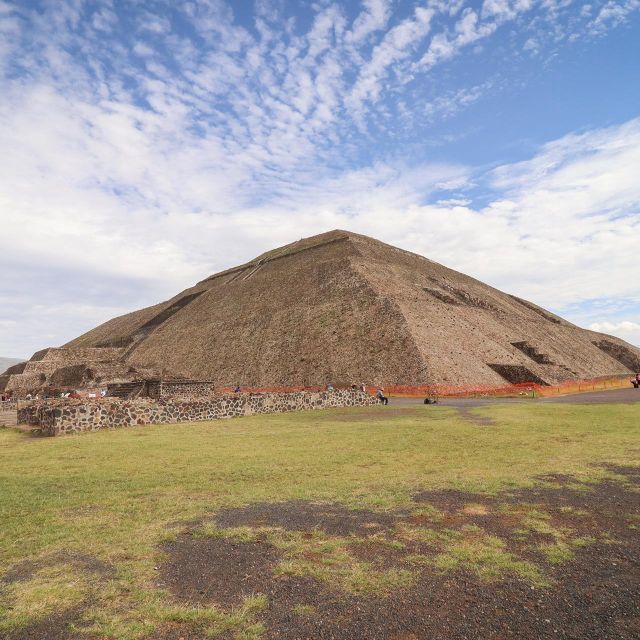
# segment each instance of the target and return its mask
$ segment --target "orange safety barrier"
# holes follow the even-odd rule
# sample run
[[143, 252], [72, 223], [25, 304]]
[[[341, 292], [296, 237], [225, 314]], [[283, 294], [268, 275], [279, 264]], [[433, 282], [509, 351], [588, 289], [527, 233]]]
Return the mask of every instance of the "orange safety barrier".
[[[569, 380], [555, 385], [545, 386], [530, 382], [500, 385], [453, 385], [449, 384], [403, 385], [394, 384], [366, 385], [366, 392], [373, 396], [380, 387], [388, 397], [480, 397], [484, 396], [505, 397], [539, 397], [565, 395], [610, 389], [625, 388], [631, 385], [631, 375], [619, 375], [591, 379]], [[241, 386], [241, 393], [277, 393], [302, 391], [315, 392], [328, 390], [326, 385], [298, 386], [279, 386], [259, 387]], [[234, 392], [234, 387], [215, 387], [215, 394], [230, 394]], [[97, 394], [96, 400], [100, 399], [100, 390], [80, 390], [81, 395], [86, 398], [91, 391]], [[350, 385], [336, 384], [334, 389], [349, 389]]]
[[[595, 378], [591, 379], [569, 380], [555, 385], [545, 386], [530, 382], [500, 385], [453, 385], [449, 384], [407, 385], [390, 384], [378, 385], [366, 385], [367, 393], [374, 394], [378, 388], [384, 389], [386, 395], [393, 397], [425, 397], [430, 396], [445, 397], [466, 397], [489, 396], [512, 397], [541, 397], [571, 394], [619, 388], [624, 388], [630, 385], [631, 375], [624, 375]], [[242, 386], [241, 391], [247, 393], [254, 393], [308, 391], [325, 391], [327, 386], [301, 386], [246, 387]], [[223, 387], [215, 390], [219, 393], [230, 393], [234, 392], [234, 387]], [[336, 388], [349, 388], [344, 385], [336, 385]]]
[[389, 396], [407, 397], [434, 396], [461, 397], [493, 396], [510, 397], [542, 397], [564, 395], [627, 387], [631, 384], [629, 375], [624, 376], [604, 377], [590, 379], [568, 380], [558, 384], [546, 386], [530, 382], [505, 385], [447, 385], [443, 384], [423, 385], [389, 385], [384, 388]]

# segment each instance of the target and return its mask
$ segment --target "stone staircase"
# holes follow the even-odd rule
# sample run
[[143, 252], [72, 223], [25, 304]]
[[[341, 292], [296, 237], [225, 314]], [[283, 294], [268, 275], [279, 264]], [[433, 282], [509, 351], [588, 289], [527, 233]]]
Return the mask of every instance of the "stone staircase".
[[137, 381], [139, 382], [117, 383], [108, 385], [107, 397], [116, 397], [129, 400], [137, 398], [144, 390], [146, 383], [145, 381]]

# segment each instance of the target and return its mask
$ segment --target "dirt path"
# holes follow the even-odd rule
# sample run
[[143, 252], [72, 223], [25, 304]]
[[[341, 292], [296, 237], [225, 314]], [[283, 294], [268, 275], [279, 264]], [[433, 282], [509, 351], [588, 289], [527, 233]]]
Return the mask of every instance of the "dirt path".
[[[438, 406], [447, 406], [457, 408], [461, 416], [468, 420], [485, 424], [491, 424], [490, 420], [471, 413], [471, 409], [499, 404], [599, 404], [640, 403], [640, 389], [629, 388], [625, 389], [616, 389], [604, 391], [592, 392], [563, 396], [540, 398], [494, 398], [490, 397], [478, 398], [438, 398]], [[399, 397], [390, 399], [390, 407], [404, 407], [422, 405], [425, 398], [404, 398]]]
[[552, 398], [541, 398], [536, 402], [545, 403], [592, 404], [633, 403], [640, 402], [640, 389], [635, 389], [631, 386], [627, 389], [615, 389], [604, 391], [590, 392]]

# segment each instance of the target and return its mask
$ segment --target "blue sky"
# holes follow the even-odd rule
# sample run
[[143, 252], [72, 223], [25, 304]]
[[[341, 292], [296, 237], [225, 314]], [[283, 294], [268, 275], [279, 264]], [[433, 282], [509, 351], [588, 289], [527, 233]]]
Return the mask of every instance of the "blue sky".
[[489, 0], [470, 2], [366, 0], [349, 2], [273, 0], [168, 2], [58, 0], [37, 2], [0, 2], [0, 355], [27, 356], [41, 347], [61, 344], [110, 317], [165, 299], [209, 274], [248, 259], [269, 248], [333, 228], [348, 228], [414, 251], [556, 311], [580, 325], [606, 331], [640, 345], [640, 0]]

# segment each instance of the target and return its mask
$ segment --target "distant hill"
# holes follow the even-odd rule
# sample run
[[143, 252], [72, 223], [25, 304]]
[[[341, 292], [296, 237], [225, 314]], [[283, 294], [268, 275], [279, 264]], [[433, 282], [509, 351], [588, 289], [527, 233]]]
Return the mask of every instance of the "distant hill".
[[21, 358], [0, 357], [0, 375], [8, 368], [16, 364], [26, 361], [26, 358], [20, 359]]

